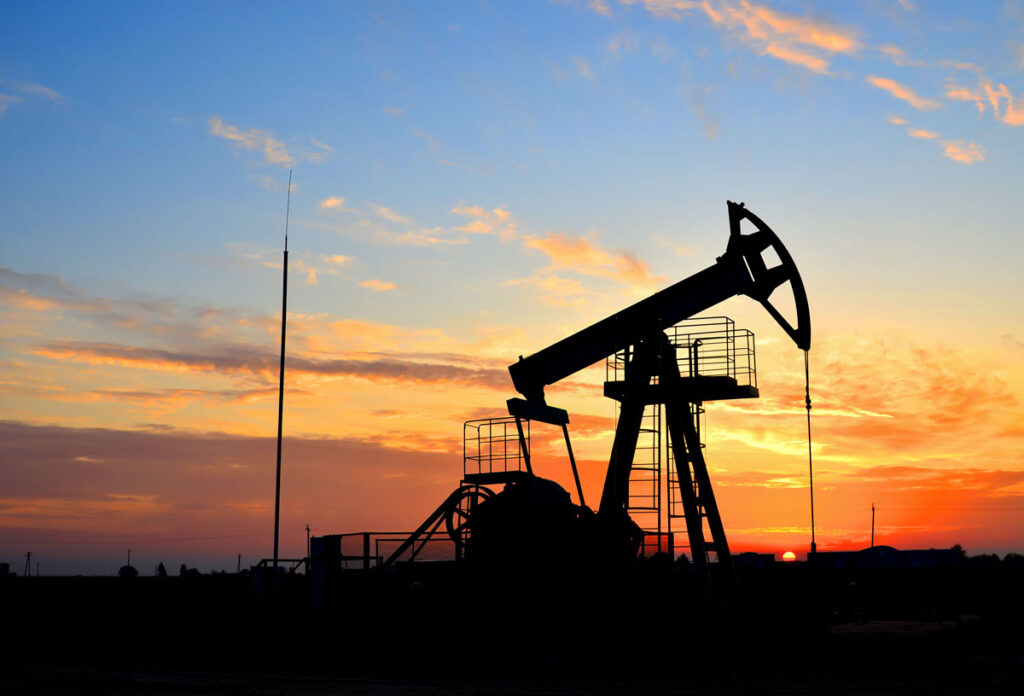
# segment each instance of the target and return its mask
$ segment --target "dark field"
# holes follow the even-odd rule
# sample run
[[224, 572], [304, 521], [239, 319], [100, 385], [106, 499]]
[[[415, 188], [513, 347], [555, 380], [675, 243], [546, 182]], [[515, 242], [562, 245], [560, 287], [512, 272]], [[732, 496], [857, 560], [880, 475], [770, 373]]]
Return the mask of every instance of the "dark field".
[[522, 571], [514, 577], [480, 577], [443, 564], [383, 575], [341, 576], [324, 612], [311, 612], [305, 576], [285, 576], [277, 599], [257, 596], [249, 576], [220, 575], [154, 578], [0, 578], [0, 595], [8, 644], [4, 654], [3, 693], [76, 694], [428, 694], [451, 693], [536, 694], [740, 694], [901, 694], [1024, 693], [1024, 568], [1006, 561], [941, 569], [882, 569], [826, 572], [803, 564], [779, 565], [741, 574], [739, 590], [706, 608], [690, 574], [667, 565], [649, 564], [626, 576], [601, 581], [545, 577], [543, 573]]

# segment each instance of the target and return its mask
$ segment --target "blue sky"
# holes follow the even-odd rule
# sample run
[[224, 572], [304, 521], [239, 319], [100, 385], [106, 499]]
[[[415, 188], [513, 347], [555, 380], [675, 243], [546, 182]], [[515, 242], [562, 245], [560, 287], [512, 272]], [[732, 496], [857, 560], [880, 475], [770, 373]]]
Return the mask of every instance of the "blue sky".
[[[288, 169], [293, 168], [291, 296], [297, 356], [321, 358], [359, 353], [498, 368], [709, 264], [726, 248], [726, 199], [744, 201], [777, 231], [797, 260], [808, 288], [824, 377], [841, 386], [844, 361], [886, 364], [886, 384], [912, 371], [916, 355], [939, 355], [955, 381], [1004, 384], [1002, 420], [1014, 421], [1024, 320], [1023, 246], [1017, 211], [1024, 147], [1024, 5], [1019, 2], [720, 2], [579, 0], [575, 2], [45, 3], [6, 4], [0, 11], [0, 278], [7, 302], [0, 347], [5, 395], [0, 418], [37, 425], [138, 430], [143, 425], [250, 436], [275, 422], [268, 376], [190, 364], [195, 357], [273, 349]], [[375, 429], [410, 435], [457, 429], [464, 412], [501, 405], [508, 395], [448, 388], [441, 423], [430, 427], [431, 384], [415, 397], [392, 375], [382, 382], [297, 382], [296, 431], [324, 437], [370, 437]], [[782, 334], [758, 307], [735, 299], [724, 308], [765, 340], [765, 369], [793, 376], [798, 358], [770, 347]], [[420, 403], [398, 426], [367, 414], [402, 413], [403, 399]], [[583, 413], [606, 413], [606, 405], [569, 394]], [[1019, 471], [1014, 439], [998, 466]], [[168, 352], [129, 364], [125, 356], [143, 349]]]

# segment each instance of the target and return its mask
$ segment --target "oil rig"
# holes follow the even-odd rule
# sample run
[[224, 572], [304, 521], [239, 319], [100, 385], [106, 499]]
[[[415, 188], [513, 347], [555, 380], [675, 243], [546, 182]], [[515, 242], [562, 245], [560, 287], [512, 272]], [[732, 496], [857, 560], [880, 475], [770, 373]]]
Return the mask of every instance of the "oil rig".
[[[802, 351], [811, 348], [810, 316], [805, 289], [793, 259], [772, 229], [740, 202], [727, 202], [730, 232], [726, 250], [713, 265], [509, 366], [512, 381], [520, 396], [507, 400], [508, 416], [465, 422], [462, 481], [414, 531], [406, 534], [364, 532], [313, 537], [308, 563], [314, 588], [340, 572], [388, 571], [418, 561], [443, 558], [461, 565], [505, 571], [517, 559], [530, 558], [548, 568], [586, 571], [621, 568], [651, 555], [687, 553], [698, 578], [707, 586], [711, 572], [728, 583], [733, 561], [705, 458], [701, 421], [707, 401], [758, 398], [754, 335], [725, 317], [697, 317], [732, 296], [744, 295], [758, 301]], [[546, 402], [545, 388], [603, 360], [606, 366], [605, 396], [618, 402], [617, 425], [597, 510], [587, 506], [569, 435], [570, 413]], [[561, 485], [534, 474], [529, 433], [534, 422], [561, 428], [577, 501]], [[795, 326], [771, 302], [773, 293], [788, 286], [795, 309]]]

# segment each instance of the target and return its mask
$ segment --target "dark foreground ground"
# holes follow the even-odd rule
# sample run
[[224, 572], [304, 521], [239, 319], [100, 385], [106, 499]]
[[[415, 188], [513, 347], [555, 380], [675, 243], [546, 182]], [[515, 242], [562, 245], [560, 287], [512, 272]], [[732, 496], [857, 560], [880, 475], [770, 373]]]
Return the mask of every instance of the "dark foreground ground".
[[228, 575], [155, 578], [0, 578], [0, 601], [5, 637], [0, 692], [6, 694], [583, 694], [909, 694], [1024, 693], [1024, 568], [999, 563], [948, 568], [825, 572], [802, 564], [771, 567], [742, 574], [738, 591], [707, 608], [691, 575], [670, 566], [649, 566], [615, 579], [551, 578], [540, 572], [487, 578], [443, 565], [385, 577], [346, 575], [327, 593], [325, 611], [309, 610], [309, 588], [303, 575], [286, 577], [276, 598], [254, 592], [252, 577]]

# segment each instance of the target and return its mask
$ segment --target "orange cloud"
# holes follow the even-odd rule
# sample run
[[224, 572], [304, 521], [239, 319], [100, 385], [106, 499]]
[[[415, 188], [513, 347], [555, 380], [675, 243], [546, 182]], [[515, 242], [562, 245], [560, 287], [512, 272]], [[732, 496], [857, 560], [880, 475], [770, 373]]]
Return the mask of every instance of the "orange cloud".
[[865, 80], [875, 86], [888, 92], [893, 96], [906, 102], [916, 109], [923, 110], [939, 109], [942, 105], [935, 101], [921, 97], [915, 93], [912, 89], [891, 79], [874, 76], [869, 76]]
[[887, 117], [887, 122], [894, 125], [906, 125], [908, 122], [904, 119], [900, 117], [896, 116], [891, 116]]
[[498, 234], [504, 239], [514, 238], [518, 233], [517, 225], [512, 221], [512, 212], [498, 206], [490, 210], [478, 205], [471, 205], [461, 202], [452, 208], [451, 213], [457, 215], [474, 219], [464, 225], [454, 229], [470, 234]]
[[957, 140], [953, 141], [943, 141], [944, 155], [952, 160], [965, 164], [972, 164], [976, 162], [985, 160], [985, 148], [972, 142], [968, 143], [962, 140]]
[[504, 286], [526, 286], [538, 289], [541, 293], [537, 298], [544, 304], [555, 307], [566, 307], [583, 305], [606, 296], [587, 286], [581, 280], [565, 278], [549, 273], [534, 276], [507, 281]]
[[377, 292], [396, 290], [400, 287], [392, 282], [374, 279], [360, 282], [360, 286], [370, 289]]
[[[279, 357], [271, 351], [249, 346], [232, 346], [208, 353], [137, 347], [108, 343], [78, 342], [52, 342], [34, 349], [36, 355], [59, 360], [69, 360], [94, 365], [107, 365], [157, 371], [190, 372], [215, 372], [225, 374], [251, 374], [269, 381], [277, 377]], [[480, 368], [436, 362], [419, 362], [388, 357], [328, 359], [324, 360], [292, 354], [287, 360], [290, 373], [320, 376], [348, 376], [374, 381], [401, 381], [431, 383], [452, 382], [488, 388], [505, 390], [512, 386], [507, 371], [499, 368]]]
[[818, 73], [826, 73], [828, 68], [828, 62], [824, 59], [805, 52], [801, 52], [785, 46], [777, 44], [771, 44], [764, 48], [764, 53], [789, 63], [796, 64]]
[[985, 82], [982, 85], [992, 109], [994, 115], [998, 117], [999, 107], [999, 99], [1002, 98], [1012, 102], [1012, 97], [1006, 85], [1000, 84], [998, 90], [993, 89], [991, 83]]
[[367, 204], [376, 215], [383, 219], [396, 224], [406, 225], [413, 224], [411, 219], [387, 207], [373, 203]]
[[947, 87], [946, 97], [954, 100], [975, 103], [980, 115], [984, 113], [987, 107], [991, 107], [993, 117], [1011, 126], [1024, 126], [1024, 107], [1018, 107], [1017, 102], [1006, 85], [1000, 83], [996, 89], [988, 79], [981, 79], [978, 91], [973, 91], [968, 88], [953, 84]]
[[739, 3], [679, 0], [622, 0], [624, 4], [641, 4], [652, 14], [679, 20], [693, 12], [703, 12], [714, 24], [733, 32], [759, 52], [818, 73], [827, 74], [829, 65], [827, 57], [836, 54], [854, 54], [862, 48], [856, 29], [835, 25], [822, 20], [785, 13], [743, 0]]
[[342, 210], [346, 201], [344, 197], [331, 196], [319, 202], [318, 206], [322, 210]]
[[320, 257], [323, 262], [341, 267], [350, 265], [354, 261], [354, 257], [337, 254], [331, 255], [326, 255], [322, 254]]
[[[984, 87], [985, 91], [993, 110], [993, 115], [1009, 125], [1018, 126], [1024, 125], [1024, 108], [1018, 108], [1012, 95], [1006, 85], [1000, 84], [998, 90], [993, 89], [990, 83], [984, 83]], [[1005, 110], [1001, 118], [999, 115], [999, 99], [1005, 99]]]
[[823, 21], [783, 13], [764, 6], [754, 5], [748, 2], [741, 2], [743, 20], [751, 35], [769, 33], [763, 29], [768, 28], [776, 35], [791, 38], [797, 42], [822, 49], [830, 53], [853, 53], [861, 47], [854, 30], [835, 26]]
[[647, 264], [628, 251], [620, 250], [607, 250], [589, 238], [556, 233], [549, 233], [543, 237], [531, 236], [524, 237], [524, 247], [542, 252], [550, 258], [552, 270], [565, 269], [588, 275], [605, 278], [628, 285], [652, 286], [664, 280], [663, 276], [657, 276], [651, 273]]
[[1006, 110], [1002, 119], [1004, 123], [1013, 126], [1024, 126], [1024, 107], [1017, 107], [1012, 99], [1008, 101]]
[[912, 128], [907, 131], [910, 136], [915, 138], [928, 139], [936, 139], [940, 137], [938, 133], [921, 129], [914, 129]]
[[52, 299], [31, 294], [23, 289], [15, 290], [0, 286], [0, 302], [7, 307], [18, 307], [35, 311], [44, 311], [52, 308], [58, 306], [58, 302]]
[[973, 92], [968, 88], [952, 84], [947, 86], [946, 97], [956, 101], [962, 101], [974, 103], [979, 112], [979, 115], [984, 114], [986, 107], [985, 99], [980, 94]]

